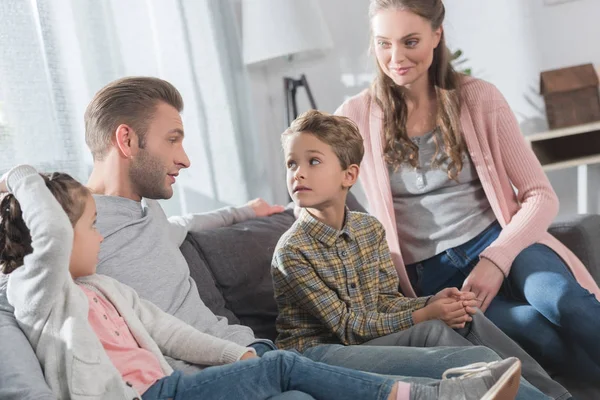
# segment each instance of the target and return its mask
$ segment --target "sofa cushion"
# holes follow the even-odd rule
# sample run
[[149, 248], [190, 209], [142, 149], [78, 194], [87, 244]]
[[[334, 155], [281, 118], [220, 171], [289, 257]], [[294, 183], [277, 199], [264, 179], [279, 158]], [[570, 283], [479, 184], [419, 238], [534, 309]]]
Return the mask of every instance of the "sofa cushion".
[[560, 217], [550, 227], [549, 232], [572, 251], [582, 262], [586, 266], [597, 283], [600, 283], [600, 247], [596, 247], [600, 237], [600, 215], [590, 214], [584, 214], [580, 215], [570, 215], [567, 217]]
[[186, 239], [180, 249], [186, 260], [190, 269], [190, 274], [192, 278], [196, 282], [198, 290], [202, 300], [205, 304], [215, 315], [227, 318], [230, 324], [241, 324], [236, 315], [227, 307], [226, 302], [205, 259], [198, 243], [192, 234], [188, 234]]
[[[295, 222], [292, 210], [287, 211], [268, 217], [254, 219], [228, 227], [195, 233], [191, 235], [196, 243], [200, 256], [209, 266], [208, 270], [213, 278], [215, 287], [210, 284], [206, 287], [199, 285], [200, 296], [216, 315], [226, 315], [218, 302], [210, 301], [210, 298], [216, 298], [214, 287], [222, 293], [224, 300], [224, 309], [233, 312], [239, 319], [241, 323], [252, 328], [258, 338], [274, 339], [276, 335], [275, 324], [277, 309], [274, 299], [270, 268], [273, 252], [280, 237]], [[208, 280], [204, 271], [196, 271], [193, 279]]]

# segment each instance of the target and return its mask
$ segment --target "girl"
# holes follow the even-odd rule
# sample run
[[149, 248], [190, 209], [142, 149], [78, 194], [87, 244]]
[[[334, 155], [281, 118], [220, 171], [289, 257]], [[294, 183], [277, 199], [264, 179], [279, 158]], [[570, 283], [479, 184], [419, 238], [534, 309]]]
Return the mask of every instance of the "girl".
[[600, 377], [600, 347], [596, 337], [600, 327], [600, 290], [586, 269], [574, 255], [546, 231], [558, 210], [558, 201], [536, 158], [523, 139], [516, 120], [504, 98], [492, 84], [456, 73], [452, 68], [442, 26], [445, 10], [441, 0], [370, 0], [372, 43], [377, 63], [377, 76], [371, 88], [344, 103], [337, 112], [356, 121], [365, 141], [366, 152], [362, 165], [362, 181], [372, 212], [383, 224], [404, 295], [431, 295], [446, 287], [455, 287], [475, 293], [481, 309], [498, 326], [547, 368], [596, 382]]
[[[298, 390], [316, 398], [339, 399], [358, 398], [362, 399], [491, 398], [514, 398], [519, 383], [520, 363], [516, 358], [467, 368], [468, 374], [429, 386], [395, 382], [391, 379], [314, 362], [289, 352], [273, 351], [259, 359], [251, 349], [200, 332], [138, 297], [135, 291], [110, 278], [95, 273], [95, 266], [102, 237], [95, 230], [95, 202], [87, 189], [66, 174], [39, 175], [31, 166], [17, 166], [0, 179], [0, 192], [11, 192], [0, 201], [0, 266], [8, 278], [7, 296], [18, 321], [40, 360], [49, 386], [59, 399], [159, 399], [236, 398], [265, 399], [289, 390]], [[194, 363], [214, 366], [188, 377], [172, 371], [162, 354]]]

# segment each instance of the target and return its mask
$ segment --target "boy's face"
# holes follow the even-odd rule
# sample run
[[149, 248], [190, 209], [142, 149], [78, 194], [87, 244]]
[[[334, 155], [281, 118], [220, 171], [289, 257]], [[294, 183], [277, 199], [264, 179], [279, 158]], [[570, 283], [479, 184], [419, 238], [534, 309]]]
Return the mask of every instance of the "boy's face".
[[288, 140], [285, 147], [288, 192], [297, 206], [307, 208], [321, 209], [334, 204], [344, 204], [348, 188], [355, 183], [358, 172], [358, 168], [355, 164], [346, 170], [342, 169], [340, 162], [330, 145], [323, 142], [311, 133], [305, 132], [291, 135]]

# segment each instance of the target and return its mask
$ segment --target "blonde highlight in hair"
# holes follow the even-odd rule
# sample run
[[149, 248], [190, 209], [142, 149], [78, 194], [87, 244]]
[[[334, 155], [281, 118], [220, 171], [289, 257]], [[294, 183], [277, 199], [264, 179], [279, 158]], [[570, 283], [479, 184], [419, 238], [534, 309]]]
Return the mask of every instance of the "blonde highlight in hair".
[[[450, 53], [446, 45], [444, 32], [442, 28], [440, 42], [434, 50], [433, 61], [428, 71], [429, 79], [435, 91], [437, 104], [436, 125], [441, 133], [442, 143], [438, 143], [436, 138], [436, 152], [432, 160], [434, 166], [438, 164], [438, 155], [442, 150], [445, 156], [441, 159], [448, 159], [448, 176], [455, 180], [463, 167], [463, 157], [466, 151], [466, 147], [460, 126], [460, 74], [452, 68]], [[394, 83], [392, 79], [385, 74], [376, 59], [377, 76], [371, 86], [371, 94], [383, 111], [384, 117], [383, 125], [384, 155], [385, 161], [397, 169], [405, 162], [416, 168], [419, 164], [418, 146], [409, 139], [406, 127], [408, 111], [403, 88]], [[370, 21], [378, 13], [385, 10], [407, 10], [429, 21], [434, 30], [442, 27], [445, 16], [445, 9], [442, 0], [371, 0], [369, 10]]]
[[347, 117], [333, 115], [323, 112], [315, 110], [309, 110], [295, 119], [287, 130], [282, 135], [281, 139], [284, 149], [291, 135], [299, 133], [305, 133], [313, 135], [323, 142], [331, 146], [338, 159], [343, 170], [346, 170], [351, 164], [360, 165], [364, 154], [364, 150], [363, 139], [356, 124]]

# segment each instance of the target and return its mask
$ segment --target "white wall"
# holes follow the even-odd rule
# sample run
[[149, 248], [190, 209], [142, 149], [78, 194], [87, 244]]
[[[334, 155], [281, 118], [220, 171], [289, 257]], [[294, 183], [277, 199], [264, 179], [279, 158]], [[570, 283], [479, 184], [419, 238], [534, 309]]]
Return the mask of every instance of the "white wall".
[[[600, 66], [600, 46], [595, 45], [600, 35], [600, 0], [576, 0], [552, 6], [545, 5], [546, 0], [512, 0], [492, 1], [470, 0], [446, 0], [447, 17], [446, 30], [450, 48], [463, 50], [475, 75], [498, 86], [515, 112], [525, 134], [547, 130], [543, 102], [539, 94], [539, 73], [544, 70], [590, 62]], [[275, 200], [282, 202], [287, 199], [283, 177], [284, 172], [278, 135], [284, 128], [284, 111], [282, 77], [306, 73], [318, 107], [331, 113], [347, 97], [357, 93], [368, 86], [373, 72], [373, 62], [368, 54], [369, 30], [367, 12], [369, 0], [320, 0], [321, 7], [333, 37], [334, 47], [322, 57], [289, 63], [277, 62], [260, 69], [250, 68], [254, 105], [261, 134], [272, 158], [269, 180], [280, 182], [281, 190], [276, 192]], [[548, 174], [561, 200], [561, 214], [576, 213], [576, 170], [571, 169]], [[589, 170], [591, 212], [600, 212], [600, 166]], [[308, 103], [300, 101], [300, 110], [308, 109]], [[303, 93], [299, 93], [299, 99], [304, 100]]]
[[[547, 125], [543, 100], [539, 94], [539, 75], [541, 71], [591, 62], [600, 66], [600, 47], [594, 44], [600, 36], [598, 20], [600, 16], [600, 0], [572, 0], [549, 6], [546, 0], [504, 0], [496, 2], [484, 2], [477, 0], [446, 0], [447, 13], [446, 28], [451, 46], [462, 48], [476, 76], [494, 83], [503, 93], [517, 116], [524, 134], [547, 130]], [[561, 201], [560, 215], [577, 213], [577, 175], [576, 168], [547, 173]], [[600, 213], [600, 166], [590, 166], [588, 174], [589, 190], [589, 212]]]
[[[313, 57], [307, 60], [277, 61], [271, 63], [266, 67], [249, 67], [254, 110], [257, 112], [258, 130], [263, 138], [263, 143], [272, 158], [269, 179], [273, 182], [280, 182], [280, 189], [275, 191], [275, 201], [282, 203], [288, 201], [284, 178], [285, 170], [279, 139], [281, 132], [286, 128], [284, 120], [285, 112], [283, 76], [288, 76], [298, 78], [302, 73], [306, 74], [318, 108], [325, 111], [332, 112], [348, 97], [357, 93], [368, 85], [372, 77], [373, 63], [368, 55], [369, 31], [367, 11], [369, 0], [321, 0], [320, 3], [323, 14], [332, 36], [334, 47], [318, 57]], [[300, 112], [307, 110], [309, 106], [304, 92], [299, 90], [297, 98]]]

